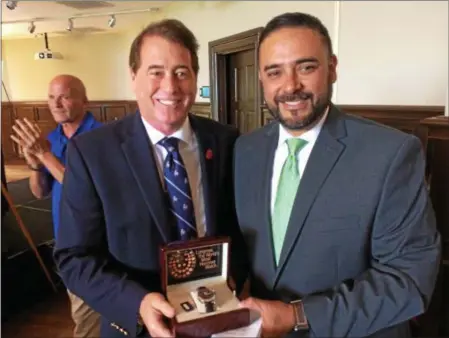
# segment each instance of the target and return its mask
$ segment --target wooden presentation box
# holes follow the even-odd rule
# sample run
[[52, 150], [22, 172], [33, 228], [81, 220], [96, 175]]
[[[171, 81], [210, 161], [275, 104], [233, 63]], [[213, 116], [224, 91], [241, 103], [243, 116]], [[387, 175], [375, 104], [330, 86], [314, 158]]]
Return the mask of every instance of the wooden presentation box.
[[[243, 327], [250, 324], [250, 313], [248, 309], [238, 308], [239, 300], [228, 284], [231, 243], [229, 237], [207, 237], [184, 242], [171, 243], [161, 248], [162, 287], [168, 300], [176, 310], [176, 316], [171, 322], [178, 337], [190, 338], [209, 337], [213, 334]], [[202, 298], [197, 297], [199, 291]]]

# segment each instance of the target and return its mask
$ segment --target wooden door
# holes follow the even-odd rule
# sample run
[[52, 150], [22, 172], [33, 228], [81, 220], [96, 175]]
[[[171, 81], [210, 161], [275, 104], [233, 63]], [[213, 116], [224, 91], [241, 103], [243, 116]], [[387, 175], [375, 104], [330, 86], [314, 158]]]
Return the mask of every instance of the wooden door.
[[257, 103], [256, 98], [256, 83], [257, 83], [255, 67], [255, 50], [252, 49], [230, 54], [228, 58], [228, 82], [228, 106], [230, 109], [230, 114], [228, 118], [229, 122], [237, 127], [241, 133], [247, 133], [259, 127], [259, 123], [256, 111], [256, 107]]

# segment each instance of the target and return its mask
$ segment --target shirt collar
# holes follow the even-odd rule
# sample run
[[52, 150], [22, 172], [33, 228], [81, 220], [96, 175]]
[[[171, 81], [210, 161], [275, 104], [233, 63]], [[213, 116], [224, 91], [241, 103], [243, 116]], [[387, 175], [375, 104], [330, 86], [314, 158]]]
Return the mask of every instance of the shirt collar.
[[[85, 115], [82, 120], [76, 131], [73, 135], [74, 136], [84, 131], [90, 130], [93, 126], [96, 121], [92, 113], [86, 111]], [[62, 126], [62, 124], [58, 124], [57, 129], [58, 132], [60, 136], [66, 138]]]
[[[311, 129], [307, 131], [297, 138], [300, 138], [308, 142], [307, 144], [309, 144], [313, 145], [316, 141], [318, 137], [324, 123], [327, 117], [329, 109], [329, 105], [325, 113], [322, 117], [320, 121]], [[280, 124], [279, 125], [279, 133], [278, 148], [285, 144], [286, 140], [294, 137]]]
[[155, 145], [165, 137], [173, 137], [178, 139], [190, 145], [192, 144], [193, 140], [193, 133], [188, 116], [184, 122], [182, 126], [176, 131], [170, 135], [166, 135], [161, 132], [155, 128], [149, 123], [141, 116], [143, 123], [152, 144]]

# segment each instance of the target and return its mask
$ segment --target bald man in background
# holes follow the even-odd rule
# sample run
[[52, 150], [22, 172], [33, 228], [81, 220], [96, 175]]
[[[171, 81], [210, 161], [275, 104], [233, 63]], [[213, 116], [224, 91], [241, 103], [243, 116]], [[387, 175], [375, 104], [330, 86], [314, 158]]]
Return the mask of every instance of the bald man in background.
[[[52, 194], [52, 212], [55, 237], [59, 223], [59, 208], [65, 165], [65, 154], [68, 142], [73, 137], [81, 133], [97, 128], [101, 125], [90, 112], [86, 111], [86, 105], [88, 101], [84, 84], [79, 78], [71, 75], [58, 75], [50, 82], [48, 90], [48, 106], [55, 121], [58, 125], [45, 139], [38, 125], [32, 121], [26, 119], [17, 120], [13, 128], [14, 133], [11, 137], [22, 149], [27, 164], [31, 170], [31, 174], [29, 182], [31, 191], [36, 198], [40, 199]], [[75, 323], [74, 338], [100, 337], [100, 316], [86, 305], [83, 300], [73, 294], [68, 289], [68, 293], [71, 303], [72, 318]]]

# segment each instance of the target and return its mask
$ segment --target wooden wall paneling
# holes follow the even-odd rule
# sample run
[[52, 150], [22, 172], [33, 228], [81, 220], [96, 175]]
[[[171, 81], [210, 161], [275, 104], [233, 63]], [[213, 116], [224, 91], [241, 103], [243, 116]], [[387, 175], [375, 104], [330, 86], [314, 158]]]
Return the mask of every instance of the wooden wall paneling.
[[432, 336], [445, 337], [449, 336], [449, 291], [449, 191], [449, 117], [441, 116], [435, 116], [421, 121], [415, 133], [420, 139], [423, 145], [423, 149], [427, 156], [427, 180], [429, 187], [430, 196], [435, 213], [437, 227], [441, 235], [442, 243], [442, 258], [440, 272], [438, 276], [433, 296], [428, 311], [423, 315], [418, 318], [418, 325], [416, 329], [416, 336]]
[[191, 111], [193, 114], [207, 118], [212, 118], [211, 110], [211, 106], [210, 103], [204, 102], [197, 102], [192, 106]]
[[[411, 133], [416, 132], [420, 121], [426, 118], [443, 114], [444, 107], [424, 106], [396, 106], [352, 105], [339, 105], [339, 108], [348, 113], [370, 119], [383, 124]], [[111, 100], [107, 101], [90, 101], [87, 109], [92, 112], [97, 119], [105, 123], [119, 119], [129, 114], [137, 111], [137, 102], [134, 100]], [[15, 102], [2, 104], [2, 107], [9, 107], [11, 123], [16, 118], [22, 118], [26, 117], [32, 120], [40, 121], [47, 129], [51, 129], [51, 123], [52, 119], [46, 101], [35, 101], [31, 102]], [[208, 118], [213, 118], [211, 108], [211, 104], [207, 102], [195, 102], [191, 110], [194, 114]], [[260, 105], [260, 120], [264, 125], [272, 120], [272, 118], [265, 104]], [[7, 152], [12, 146], [3, 136], [1, 141], [5, 143], [5, 158], [7, 158]], [[2, 128], [6, 133], [9, 127], [6, 120], [2, 120]]]
[[104, 110], [105, 122], [110, 122], [118, 120], [122, 118], [127, 115], [129, 109], [127, 104], [121, 104], [119, 105], [109, 105], [104, 107]]
[[28, 120], [35, 121], [37, 120], [36, 111], [35, 107], [32, 104], [31, 106], [25, 105], [21, 106], [13, 105], [14, 107], [14, 119], [20, 119], [27, 118]]
[[2, 103], [1, 110], [1, 142], [5, 163], [9, 160], [14, 158], [16, 153], [15, 148], [15, 143], [11, 140], [10, 136], [12, 133], [12, 128], [13, 118], [12, 120], [13, 113], [13, 109], [11, 105]]
[[36, 107], [35, 105], [36, 115], [35, 113], [36, 118], [36, 122], [42, 131], [44, 137], [46, 138], [51, 131], [55, 129], [57, 125], [53, 118], [53, 117], [50, 110], [47, 105], [37, 105]]
[[[371, 105], [336, 105], [340, 110], [346, 113], [368, 119], [408, 133], [416, 133], [421, 121], [428, 118], [440, 115], [444, 112], [444, 107], [440, 106], [393, 106]], [[273, 119], [265, 103], [261, 107], [263, 124], [269, 123]]]
[[431, 117], [441, 115], [445, 108], [441, 106], [402, 106], [380, 105], [337, 105], [339, 109], [347, 113], [369, 119], [377, 122], [408, 133], [415, 133], [422, 120]]
[[129, 101], [128, 104], [128, 114], [131, 114], [137, 112], [138, 108], [138, 105], [136, 101]]
[[[30, 121], [37, 121], [37, 112], [35, 106], [31, 104], [25, 103], [22, 104], [24, 105], [19, 105], [13, 104], [13, 120], [18, 119], [22, 119], [26, 118]], [[23, 158], [22, 148], [18, 146], [14, 143], [13, 147], [16, 155], [16, 158]]]
[[102, 110], [102, 106], [97, 104], [89, 104], [86, 109], [87, 110], [91, 112], [97, 121], [104, 122], [104, 118]]
[[44, 121], [52, 121], [54, 120], [51, 112], [47, 105], [43, 106], [37, 105], [35, 106], [36, 110], [36, 114], [37, 120]]

